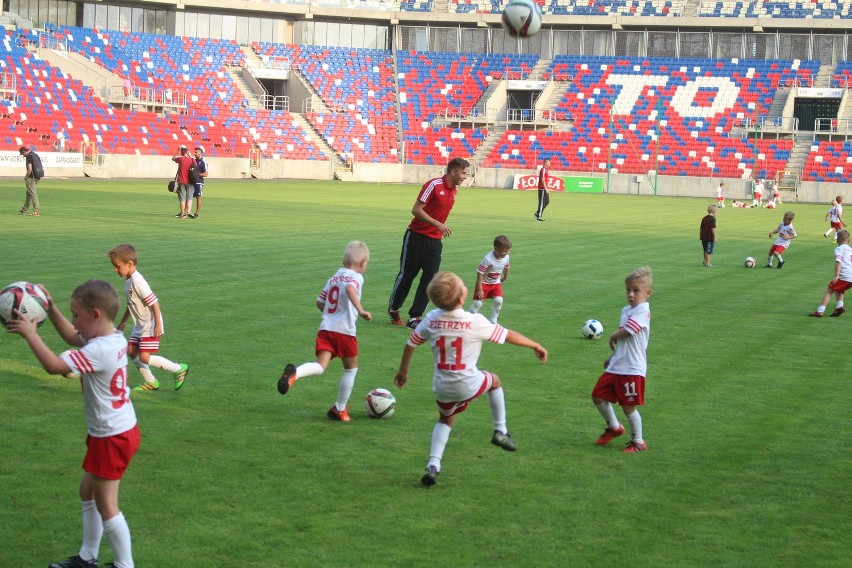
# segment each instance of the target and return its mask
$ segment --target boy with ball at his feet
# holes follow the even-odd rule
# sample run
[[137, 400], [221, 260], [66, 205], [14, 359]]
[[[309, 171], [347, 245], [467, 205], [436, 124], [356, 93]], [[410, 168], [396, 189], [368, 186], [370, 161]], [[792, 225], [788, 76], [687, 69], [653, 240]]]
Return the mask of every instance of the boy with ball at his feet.
[[441, 468], [442, 457], [457, 415], [465, 410], [471, 401], [486, 393], [492, 414], [494, 430], [491, 442], [507, 451], [516, 451], [516, 446], [507, 429], [504, 392], [498, 375], [476, 368], [483, 341], [501, 344], [505, 342], [533, 349], [542, 364], [546, 363], [548, 354], [544, 347], [520, 334], [492, 323], [482, 315], [468, 312], [463, 309], [468, 291], [461, 279], [454, 273], [438, 272], [427, 287], [428, 298], [439, 308], [428, 313], [411, 334], [405, 346], [399, 369], [393, 382], [401, 389], [407, 383], [410, 364], [415, 348], [427, 342], [431, 345], [435, 360], [432, 386], [439, 412], [438, 422], [433, 429], [429, 459], [421, 483], [427, 486], [435, 485]]
[[369, 250], [366, 244], [360, 241], [352, 241], [347, 244], [343, 258], [343, 266], [328, 281], [316, 300], [316, 306], [323, 313], [315, 345], [316, 362], [308, 362], [298, 366], [287, 364], [278, 382], [279, 393], [286, 394], [297, 379], [323, 374], [332, 359], [336, 357], [341, 358], [344, 370], [340, 380], [337, 401], [326, 414], [331, 420], [350, 422], [348, 401], [352, 391], [358, 369], [358, 347], [356, 335], [356, 324], [359, 316], [368, 321], [372, 319], [372, 314], [362, 308], [361, 299], [365, 273], [369, 260]]
[[604, 362], [605, 371], [599, 378], [592, 392], [592, 400], [606, 423], [606, 429], [596, 441], [597, 445], [605, 445], [626, 432], [616, 417], [613, 404], [617, 402], [624, 412], [632, 432], [632, 438], [623, 451], [630, 453], [648, 450], [643, 437], [641, 417], [636, 407], [644, 404], [645, 379], [647, 370], [647, 349], [650, 331], [650, 307], [648, 301], [652, 293], [652, 274], [650, 268], [642, 267], [631, 272], [625, 279], [626, 293], [628, 304], [622, 309], [619, 327], [609, 338], [609, 345], [613, 353]]
[[140, 435], [127, 383], [127, 341], [113, 324], [120, 305], [118, 296], [112, 285], [100, 280], [90, 280], [75, 289], [70, 299], [71, 321], [58, 310], [48, 292], [42, 288], [48, 299], [48, 318], [65, 342], [80, 349], [67, 351], [60, 356], [55, 355], [39, 336], [36, 324], [21, 317], [7, 322], [8, 332], [20, 334], [28, 343], [36, 357], [48, 373], [58, 375], [74, 374], [80, 376], [87, 426], [87, 452], [82, 465], [84, 472], [79, 488], [82, 505], [83, 540], [78, 554], [63, 561], [51, 564], [49, 568], [98, 568], [97, 558], [102, 535], [106, 537], [114, 556], [114, 562], [106, 565], [122, 568], [133, 568], [130, 532], [126, 521], [119, 508], [119, 487], [120, 481], [139, 445]]

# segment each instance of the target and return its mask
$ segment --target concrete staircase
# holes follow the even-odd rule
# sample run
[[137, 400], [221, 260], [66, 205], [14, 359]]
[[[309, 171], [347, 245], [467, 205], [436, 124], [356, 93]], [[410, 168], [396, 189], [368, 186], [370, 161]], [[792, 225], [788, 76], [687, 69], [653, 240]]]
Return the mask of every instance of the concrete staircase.
[[474, 157], [478, 163], [482, 163], [491, 152], [497, 144], [505, 131], [505, 128], [492, 127], [489, 131], [485, 139], [476, 150]]
[[549, 70], [552, 60], [548, 60], [540, 59], [533, 68], [526, 79], [534, 81], [541, 80], [545, 73]]
[[122, 86], [122, 78], [110, 72], [91, 61], [80, 53], [48, 49], [39, 47], [36, 51], [37, 56], [51, 65], [61, 69], [66, 74], [91, 87], [95, 96], [103, 101], [108, 102], [110, 88]]
[[831, 79], [835, 72], [837, 67], [836, 63], [830, 64], [823, 63], [821, 65], [813, 86], [819, 88], [831, 88]]

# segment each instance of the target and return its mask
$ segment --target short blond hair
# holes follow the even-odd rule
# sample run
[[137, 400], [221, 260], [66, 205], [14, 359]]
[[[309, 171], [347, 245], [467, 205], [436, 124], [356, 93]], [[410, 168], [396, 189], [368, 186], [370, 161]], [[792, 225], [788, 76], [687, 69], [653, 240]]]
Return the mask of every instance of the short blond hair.
[[464, 290], [464, 284], [459, 276], [451, 272], [438, 272], [432, 279], [427, 287], [427, 294], [429, 298], [437, 307], [446, 311], [453, 310], [460, 306]]
[[89, 280], [76, 288], [73, 292], [71, 297], [77, 301], [83, 308], [89, 310], [96, 309], [100, 309], [109, 320], [114, 321], [120, 308], [120, 301], [117, 293], [113, 286], [107, 282], [102, 280]]
[[708, 205], [707, 210], [708, 214], [713, 213], [717, 211], [717, 207], [718, 206], [710, 204], [712, 205]]
[[138, 257], [136, 249], [131, 244], [124, 243], [117, 245], [108, 251], [108, 255], [111, 261], [115, 261], [117, 260], [124, 263], [131, 262], [138, 265]]
[[648, 266], [644, 266], [635, 269], [628, 274], [625, 279], [625, 283], [628, 284], [634, 282], [644, 284], [651, 288], [653, 283], [653, 278], [651, 268]]
[[365, 260], [369, 260], [370, 254], [368, 247], [363, 241], [353, 240], [348, 243], [344, 251], [343, 260], [344, 266], [348, 267], [359, 264]]
[[795, 217], [795, 212], [791, 211], [789, 211], [784, 214], [783, 220], [792, 222]]

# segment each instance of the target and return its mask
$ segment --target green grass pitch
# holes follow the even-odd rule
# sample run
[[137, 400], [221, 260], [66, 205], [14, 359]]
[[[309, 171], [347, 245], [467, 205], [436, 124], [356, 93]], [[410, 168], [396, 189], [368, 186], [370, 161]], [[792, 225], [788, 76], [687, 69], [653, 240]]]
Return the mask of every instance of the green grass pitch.
[[[550, 350], [550, 363], [540, 367], [531, 351], [508, 345], [486, 345], [479, 363], [505, 383], [509, 427], [520, 450], [509, 454], [490, 444], [491, 419], [485, 399], [460, 416], [446, 451], [438, 486], [427, 490], [419, 484], [437, 414], [430, 389], [431, 355], [427, 346], [416, 352], [410, 384], [400, 391], [391, 385], [408, 332], [388, 324], [385, 310], [417, 186], [276, 181], [208, 182], [201, 220], [177, 220], [175, 199], [161, 180], [42, 180], [42, 218], [19, 216], [25, 185], [17, 179], [0, 181], [0, 285], [23, 279], [46, 284], [65, 313], [71, 290], [87, 278], [106, 279], [122, 290], [105, 252], [116, 243], [131, 242], [140, 251], [139, 267], [159, 297], [166, 322], [160, 354], [192, 366], [186, 385], [177, 393], [166, 387], [155, 393], [133, 393], [144, 441], [121, 486], [121, 507], [131, 527], [136, 563], [139, 567], [252, 566], [613, 566], [840, 566], [848, 564], [850, 488], [848, 339], [852, 317], [809, 319], [832, 274], [833, 246], [824, 239], [826, 205], [784, 204], [778, 211], [725, 208], [718, 214], [719, 236], [714, 269], [702, 268], [698, 226], [716, 186], [706, 181], [708, 199], [573, 194], [553, 196], [544, 224], [533, 221], [534, 192], [462, 188], [449, 221], [454, 233], [445, 243], [442, 269], [458, 272], [472, 286], [475, 269], [496, 235], [505, 232], [514, 243], [501, 323], [541, 342]], [[78, 383], [45, 374], [19, 335], [2, 334], [0, 343], [0, 566], [43, 566], [77, 552], [81, 536], [78, 489], [86, 432]], [[623, 455], [623, 438], [604, 448], [593, 444], [604, 425], [589, 397], [608, 351], [606, 340], [582, 340], [581, 322], [596, 317], [611, 334], [625, 303], [623, 277], [640, 264], [654, 269], [653, 319], [644, 423], [648, 453]], [[341, 366], [334, 360], [325, 375], [300, 380], [286, 397], [276, 393], [276, 382], [284, 363], [311, 361], [319, 314], [313, 302], [351, 239], [366, 240], [372, 251], [362, 302], [375, 321], [359, 323], [360, 361], [349, 424], [331, 423], [324, 414], [335, 399]], [[771, 241], [767, 236], [788, 208], [795, 211], [797, 232], [782, 270], [762, 269]], [[370, 421], [361, 407], [368, 390], [389, 387], [399, 400], [395, 417]], [[40, 333], [57, 352], [65, 348], [48, 323]], [[755, 256], [758, 268], [743, 269], [744, 257]], [[100, 562], [113, 559], [104, 540]]]

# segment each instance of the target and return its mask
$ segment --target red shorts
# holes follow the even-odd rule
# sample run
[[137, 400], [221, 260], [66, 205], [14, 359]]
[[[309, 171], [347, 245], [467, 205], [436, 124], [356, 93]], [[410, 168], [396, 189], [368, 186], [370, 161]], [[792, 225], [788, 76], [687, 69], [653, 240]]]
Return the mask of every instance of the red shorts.
[[852, 288], [852, 282], [845, 281], [840, 279], [836, 279], [831, 281], [828, 285], [828, 289], [836, 293], [843, 293], [851, 288]]
[[496, 284], [482, 284], [482, 292], [483, 290], [482, 300], [486, 299], [503, 296], [502, 289], [502, 283], [498, 283]]
[[357, 337], [330, 331], [320, 330], [317, 335], [315, 350], [315, 354], [318, 356], [320, 351], [327, 351], [332, 353], [332, 358], [337, 357], [341, 358], [346, 357], [356, 357], [358, 353]]
[[843, 229], [843, 223], [839, 221], [837, 222], [831, 221], [830, 224], [832, 229], [841, 230]]
[[137, 424], [131, 429], [123, 433], [103, 438], [88, 436], [86, 441], [87, 447], [87, 452], [82, 465], [83, 470], [101, 478], [109, 480], [117, 480], [121, 479], [140, 444], [140, 432]]
[[489, 390], [493, 384], [494, 380], [494, 376], [489, 371], [482, 371], [483, 379], [482, 383], [473, 396], [461, 401], [444, 402], [435, 400], [441, 414], [446, 417], [452, 416], [460, 413], [467, 409], [469, 403]]
[[777, 244], [773, 244], [770, 249], [768, 254], [770, 256], [777, 253], [779, 255], [785, 252], [787, 247], [786, 246]]
[[759, 200], [761, 200], [762, 197], [762, 193], [758, 192], [754, 192], [754, 199]]
[[638, 375], [622, 375], [604, 372], [599, 378], [592, 392], [593, 397], [606, 400], [612, 403], [617, 403], [622, 406], [639, 406], [644, 405], [645, 377]]
[[131, 336], [128, 341], [128, 345], [137, 345], [139, 352], [145, 352], [156, 353], [159, 349], [159, 337], [141, 337]]

